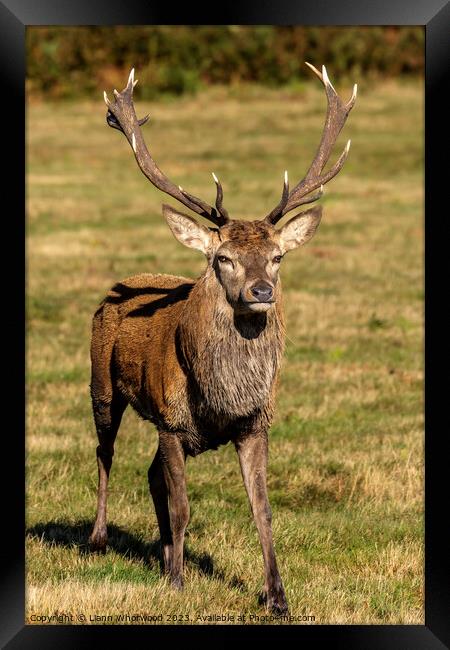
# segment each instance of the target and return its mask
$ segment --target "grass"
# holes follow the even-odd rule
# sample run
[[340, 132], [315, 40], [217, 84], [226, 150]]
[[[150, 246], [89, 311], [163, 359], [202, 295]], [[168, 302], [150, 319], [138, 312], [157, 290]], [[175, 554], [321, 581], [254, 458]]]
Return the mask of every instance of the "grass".
[[[323, 222], [312, 243], [286, 257], [282, 270], [288, 338], [270, 445], [269, 484], [276, 549], [294, 623], [423, 624], [423, 191], [422, 84], [389, 82], [361, 89], [356, 106], [339, 140], [339, 147], [351, 136], [352, 148], [344, 172], [325, 189]], [[157, 522], [147, 491], [146, 472], [158, 444], [155, 429], [127, 409], [119, 435], [110, 484], [109, 513], [110, 548], [105, 555], [88, 555], [85, 543], [95, 516], [96, 484], [95, 436], [89, 394], [89, 349], [91, 317], [106, 291], [119, 279], [143, 271], [198, 276], [205, 265], [201, 255], [179, 246], [160, 216], [163, 197], [139, 172], [123, 136], [105, 126], [105, 106], [99, 102], [28, 104], [27, 247], [27, 622], [59, 613], [75, 623], [117, 623], [119, 614], [163, 616], [163, 622], [202, 624], [215, 614], [228, 614], [232, 622], [265, 623], [257, 598], [262, 582], [262, 557], [232, 445], [187, 461], [191, 517], [186, 540], [186, 584], [184, 592], [175, 594], [160, 575]], [[138, 104], [138, 114], [152, 114], [144, 132], [158, 163], [175, 182], [212, 202], [215, 192], [210, 172], [215, 170], [224, 185], [227, 209], [233, 217], [257, 218], [267, 213], [279, 199], [284, 168], [294, 182], [305, 172], [320, 137], [324, 107], [322, 91], [313, 82], [297, 92], [243, 87], [239, 91], [216, 88], [171, 102]]]

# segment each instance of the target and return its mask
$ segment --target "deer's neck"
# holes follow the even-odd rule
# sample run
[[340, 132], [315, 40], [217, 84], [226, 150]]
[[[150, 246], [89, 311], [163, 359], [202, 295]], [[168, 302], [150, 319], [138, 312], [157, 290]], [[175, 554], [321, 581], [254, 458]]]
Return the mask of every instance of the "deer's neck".
[[206, 410], [211, 410], [217, 414], [239, 417], [248, 415], [264, 405], [270, 394], [278, 373], [284, 346], [284, 323], [281, 301], [281, 287], [277, 288], [276, 303], [268, 312], [252, 314], [248, 316], [237, 316], [226, 299], [224, 290], [213, 273], [207, 271], [197, 282], [189, 297], [179, 325], [180, 341], [183, 356], [196, 387], [199, 400]]

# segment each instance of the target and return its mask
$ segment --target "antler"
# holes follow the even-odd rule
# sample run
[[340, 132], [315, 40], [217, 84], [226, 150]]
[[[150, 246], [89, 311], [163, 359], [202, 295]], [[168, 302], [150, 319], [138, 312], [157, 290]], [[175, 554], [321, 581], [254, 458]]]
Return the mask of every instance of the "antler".
[[[271, 224], [277, 223], [285, 214], [301, 205], [315, 201], [323, 195], [323, 186], [339, 173], [345, 162], [350, 148], [350, 139], [347, 143], [342, 154], [330, 170], [324, 174], [321, 174], [330, 156], [333, 147], [350, 111], [355, 103], [357, 92], [357, 84], [354, 85], [352, 96], [348, 102], [344, 103], [337, 94], [328, 77], [325, 66], [322, 66], [322, 74], [312, 64], [306, 63], [311, 70], [317, 75], [324, 85], [327, 97], [327, 113], [320, 143], [314, 159], [305, 177], [289, 192], [286, 172], [281, 200], [277, 206], [266, 216], [265, 221]], [[320, 191], [309, 197], [305, 196], [320, 187]]]
[[124, 133], [134, 152], [138, 164], [142, 172], [156, 187], [179, 201], [193, 211], [209, 220], [219, 227], [223, 225], [229, 220], [228, 215], [222, 207], [223, 192], [220, 184], [215, 178], [217, 195], [216, 202], [216, 209], [212, 207], [200, 199], [188, 193], [168, 179], [155, 163], [148, 150], [142, 135], [140, 127], [149, 119], [149, 115], [139, 120], [136, 115], [132, 97], [133, 89], [137, 82], [134, 78], [134, 67], [130, 73], [126, 87], [120, 93], [114, 89], [115, 100], [111, 102], [104, 91], [104, 99], [108, 109], [106, 120], [108, 125], [119, 130]]

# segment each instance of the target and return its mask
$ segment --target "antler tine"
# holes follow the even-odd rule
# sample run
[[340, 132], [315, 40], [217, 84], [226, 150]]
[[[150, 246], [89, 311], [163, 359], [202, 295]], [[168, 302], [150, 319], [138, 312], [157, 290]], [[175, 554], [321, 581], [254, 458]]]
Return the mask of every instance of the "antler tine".
[[[277, 223], [282, 218], [284, 209], [287, 203], [288, 197], [288, 190], [287, 171], [285, 171], [285, 181], [283, 189], [282, 197], [279, 203], [266, 218], [266, 222], [273, 224]], [[290, 211], [300, 206], [314, 202], [321, 198], [324, 192], [322, 183], [318, 192], [310, 196], [300, 199], [292, 204]]]
[[[222, 207], [222, 212], [218, 210], [217, 211], [213, 209], [214, 213], [214, 223], [220, 227], [229, 221], [228, 215]], [[180, 186], [178, 187], [181, 193], [192, 203], [196, 205], [202, 210], [205, 203], [199, 198], [189, 193]], [[216, 213], [219, 212], [219, 214]]]
[[134, 67], [130, 72], [126, 86], [120, 93], [114, 89], [114, 101], [109, 101], [105, 91], [104, 99], [108, 108], [107, 117], [108, 125], [123, 132], [132, 148], [141, 171], [156, 187], [179, 201], [191, 210], [206, 218], [218, 226], [223, 225], [225, 217], [217, 215], [217, 210], [200, 199], [180, 190], [158, 167], [151, 156], [144, 141], [140, 127], [150, 119], [148, 115], [141, 119], [137, 118], [133, 102], [133, 90], [137, 82], [134, 78]]
[[284, 174], [284, 181], [281, 199], [277, 206], [269, 214], [265, 219], [268, 223], [275, 223], [282, 217], [283, 211], [287, 203], [289, 195], [289, 187], [288, 174], [287, 169]]
[[[292, 210], [302, 205], [303, 205], [315, 202], [323, 196], [324, 192], [323, 188], [323, 184], [322, 184], [318, 192], [312, 195], [302, 198], [295, 202], [294, 201], [288, 210]], [[281, 214], [280, 219], [282, 215]]]
[[213, 178], [216, 184], [216, 200], [215, 204], [218, 212], [222, 217], [225, 224], [230, 220], [227, 210], [223, 206], [223, 191], [221, 183], [213, 171], [212, 173]]
[[[315, 156], [306, 175], [291, 191], [285, 204], [280, 211], [278, 206], [264, 219], [269, 223], [274, 224], [287, 213], [298, 206], [315, 201], [321, 197], [323, 192], [323, 186], [335, 176], [343, 166], [347, 157], [350, 146], [350, 140], [348, 141], [344, 150], [334, 165], [326, 173], [322, 173], [325, 166], [329, 159], [331, 152], [339, 134], [344, 125], [350, 111], [355, 104], [357, 93], [357, 84], [354, 85], [352, 95], [348, 102], [344, 103], [337, 94], [328, 76], [326, 69], [324, 65], [321, 72], [311, 64], [306, 62], [307, 66], [311, 69], [324, 85], [327, 97], [327, 112], [320, 143]], [[304, 198], [319, 187], [321, 188], [317, 194]]]

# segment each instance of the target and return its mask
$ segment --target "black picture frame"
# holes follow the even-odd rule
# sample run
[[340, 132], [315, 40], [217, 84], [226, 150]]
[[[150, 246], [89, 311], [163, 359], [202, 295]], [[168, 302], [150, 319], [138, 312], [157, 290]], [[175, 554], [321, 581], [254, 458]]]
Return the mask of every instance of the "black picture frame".
[[[447, 302], [445, 263], [449, 256], [443, 248], [450, 239], [447, 216], [441, 203], [445, 197], [448, 165], [444, 159], [448, 105], [445, 99], [450, 58], [450, 4], [444, 0], [340, 0], [318, 0], [302, 4], [288, 0], [249, 2], [232, 5], [205, 3], [196, 7], [189, 2], [179, 6], [138, 0], [108, 0], [65, 2], [61, 0], [4, 0], [0, 2], [1, 89], [3, 160], [3, 217], [2, 224], [4, 260], [9, 260], [3, 271], [8, 279], [3, 285], [3, 298], [8, 303], [2, 321], [4, 327], [3, 366], [9, 390], [3, 392], [3, 399], [12, 417], [3, 419], [3, 475], [7, 481], [3, 491], [3, 540], [6, 544], [2, 560], [3, 577], [0, 596], [1, 644], [8, 649], [92, 647], [111, 637], [115, 643], [139, 646], [164, 636], [168, 643], [192, 639], [225, 645], [239, 638], [245, 643], [263, 634], [265, 641], [285, 640], [287, 633], [300, 643], [323, 644], [327, 647], [377, 649], [450, 648], [449, 550], [447, 517], [448, 503], [447, 407], [448, 325], [439, 308]], [[89, 25], [180, 24], [189, 24], [413, 25], [424, 25], [426, 34], [425, 125], [426, 140], [425, 177], [425, 320], [426, 324], [425, 355], [425, 517], [426, 535], [425, 566], [425, 625], [325, 625], [288, 627], [272, 626], [189, 626], [149, 627], [143, 626], [24, 626], [25, 581], [24, 554], [25, 525], [24, 468], [25, 449], [24, 386], [25, 347], [21, 322], [25, 323], [23, 292], [25, 284], [25, 219], [20, 218], [24, 211], [26, 189], [24, 184], [25, 150], [25, 27], [33, 25]]]

